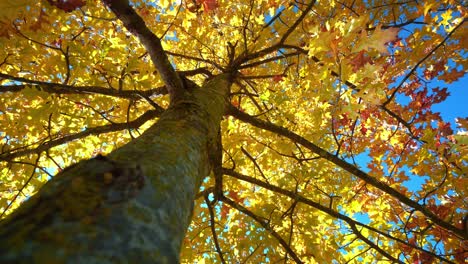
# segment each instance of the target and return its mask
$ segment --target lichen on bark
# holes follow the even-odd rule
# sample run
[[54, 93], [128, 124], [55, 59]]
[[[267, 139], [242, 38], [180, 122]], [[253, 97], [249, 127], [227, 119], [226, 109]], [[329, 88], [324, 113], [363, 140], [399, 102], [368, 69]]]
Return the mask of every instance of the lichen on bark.
[[204, 177], [209, 175], [210, 165], [208, 157], [208, 145], [217, 135], [230, 84], [228, 74], [218, 76], [171, 105], [161, 116], [157, 123], [151, 127], [138, 138], [103, 157], [99, 157], [83, 161], [58, 174], [35, 195], [23, 204], [19, 210], [0, 223], [0, 263], [166, 263], [178, 263], [181, 244], [190, 221], [194, 198]]

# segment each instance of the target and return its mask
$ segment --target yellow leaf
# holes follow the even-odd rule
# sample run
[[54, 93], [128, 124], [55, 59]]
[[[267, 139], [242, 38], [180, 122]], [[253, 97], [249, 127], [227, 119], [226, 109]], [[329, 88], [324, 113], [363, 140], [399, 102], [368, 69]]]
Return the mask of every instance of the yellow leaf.
[[391, 28], [382, 30], [380, 25], [375, 28], [375, 29], [369, 36], [365, 35], [368, 33], [366, 31], [362, 31], [360, 43], [353, 49], [356, 52], [367, 49], [375, 49], [380, 52], [386, 54], [388, 53], [387, 47], [384, 45], [389, 42], [397, 40], [399, 29], [397, 28]]

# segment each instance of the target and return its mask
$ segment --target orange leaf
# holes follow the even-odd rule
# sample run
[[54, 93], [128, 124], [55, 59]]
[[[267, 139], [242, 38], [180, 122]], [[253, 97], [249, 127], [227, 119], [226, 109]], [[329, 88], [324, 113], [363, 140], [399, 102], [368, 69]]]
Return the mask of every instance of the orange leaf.
[[459, 71], [455, 69], [453, 69], [449, 72], [445, 73], [438, 77], [438, 79], [442, 80], [448, 83], [451, 83], [457, 80], [465, 75], [465, 72], [463, 71]]
[[[382, 53], [388, 53], [386, 45], [388, 42], [397, 41], [398, 37], [399, 28], [391, 28], [383, 30], [382, 31], [381, 26], [377, 26], [374, 31], [369, 37], [365, 36], [364, 37], [361, 44], [357, 46], [357, 51], [368, 49], [375, 49]], [[364, 30], [362, 34], [367, 34]]]
[[350, 61], [351, 65], [353, 65], [353, 72], [357, 72], [360, 68], [364, 67], [365, 64], [370, 62], [372, 60], [367, 56], [365, 55], [365, 51], [363, 50], [362, 50]]
[[204, 8], [204, 12], [205, 11], [207, 12], [212, 11], [219, 7], [217, 0], [197, 0], [198, 5], [199, 4], [202, 4]]

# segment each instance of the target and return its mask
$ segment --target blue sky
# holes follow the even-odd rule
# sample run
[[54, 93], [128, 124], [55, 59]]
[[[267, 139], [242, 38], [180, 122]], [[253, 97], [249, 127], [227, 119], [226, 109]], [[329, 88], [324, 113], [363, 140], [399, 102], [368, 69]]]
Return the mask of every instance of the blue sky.
[[449, 84], [445, 84], [441, 83], [441, 87], [447, 87], [450, 95], [445, 101], [433, 106], [434, 111], [440, 112], [445, 121], [449, 121], [453, 123], [455, 118], [460, 117], [468, 117], [468, 76], [466, 75], [455, 83]]

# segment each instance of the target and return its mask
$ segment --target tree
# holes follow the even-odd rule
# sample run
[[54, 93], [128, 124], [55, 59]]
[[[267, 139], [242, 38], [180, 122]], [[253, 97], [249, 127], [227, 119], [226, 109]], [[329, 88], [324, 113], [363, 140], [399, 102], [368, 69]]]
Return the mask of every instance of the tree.
[[468, 119], [460, 117], [452, 124], [431, 108], [448, 97], [449, 89], [436, 86], [455, 82], [466, 73], [466, 4], [456, 1], [286, 1], [282, 0], [236, 1], [213, 0], [155, 1], [16, 0], [0, 2], [0, 42], [4, 51], [0, 54], [1, 205], [5, 217], [0, 224], [0, 258], [3, 263], [194, 263], [215, 262], [354, 263], [390, 262], [407, 263], [463, 263], [468, 256], [466, 190], [468, 166]]

